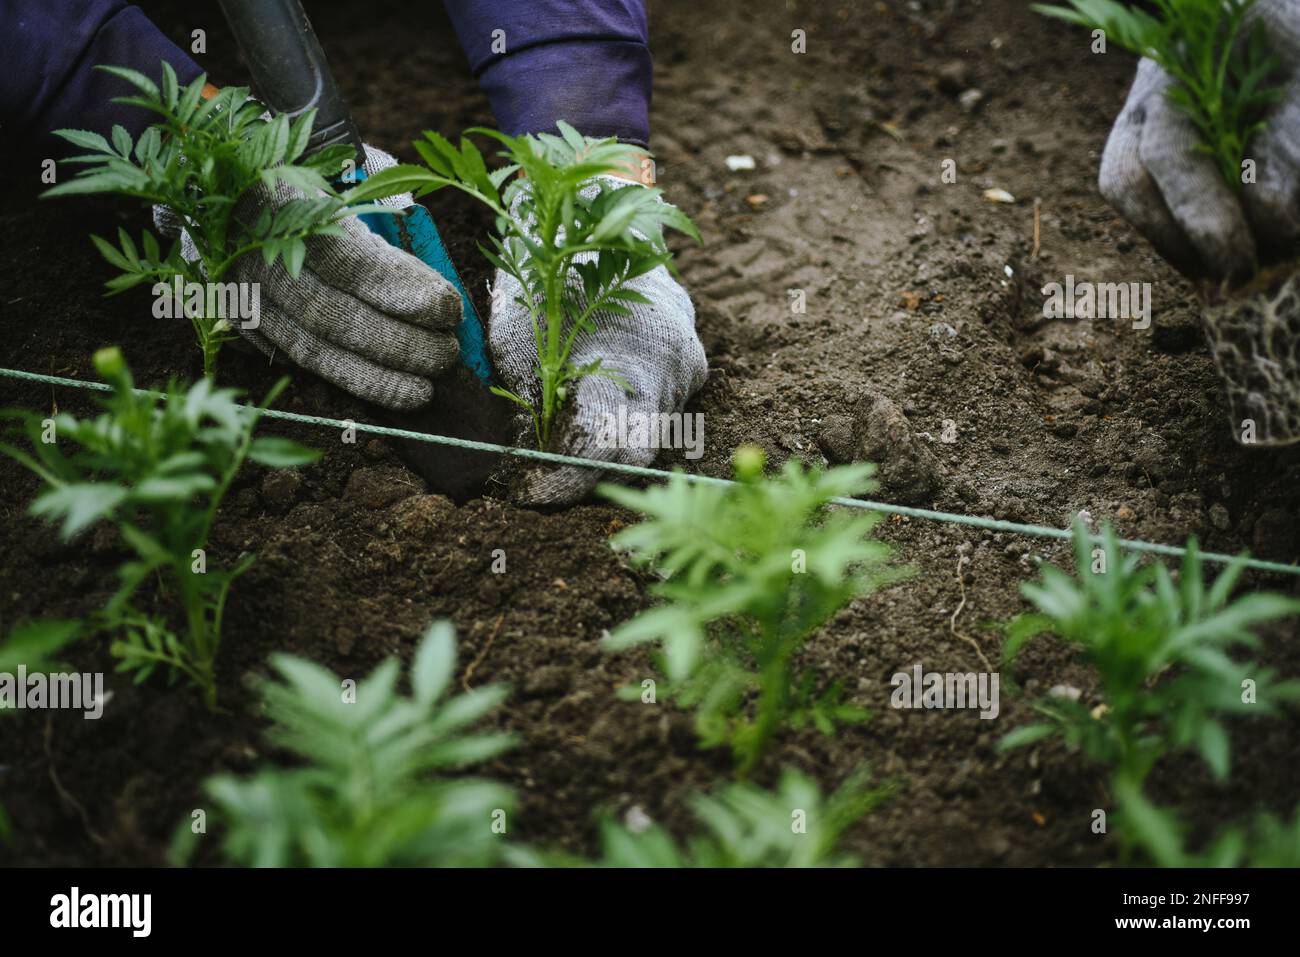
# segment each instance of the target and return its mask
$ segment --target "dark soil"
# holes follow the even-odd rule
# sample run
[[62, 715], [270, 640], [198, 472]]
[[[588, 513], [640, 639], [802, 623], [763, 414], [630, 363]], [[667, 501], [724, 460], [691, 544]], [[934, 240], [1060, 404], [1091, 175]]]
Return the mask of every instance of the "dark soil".
[[[1056, 29], [1017, 1], [654, 3], [655, 142], [662, 186], [702, 226], [704, 246], [681, 248], [680, 262], [711, 362], [709, 382], [689, 408], [706, 414], [706, 457], [693, 464], [667, 453], [661, 461], [725, 475], [731, 449], [745, 441], [814, 462], [840, 446], [866, 390], [881, 394], [911, 422], [913, 461], [881, 495], [943, 509], [1063, 527], [1078, 509], [1130, 536], [1174, 543], [1195, 532], [1209, 548], [1297, 559], [1300, 452], [1246, 451], [1231, 443], [1223, 398], [1199, 331], [1194, 294], [1097, 195], [1097, 159], [1132, 72], [1130, 57], [1089, 54], [1085, 36]], [[516, 838], [593, 851], [592, 811], [638, 806], [679, 834], [691, 825], [681, 799], [728, 776], [725, 754], [697, 751], [687, 716], [614, 698], [614, 688], [649, 674], [645, 656], [603, 654], [600, 636], [645, 606], [647, 580], [620, 563], [607, 544], [628, 513], [597, 502], [547, 514], [480, 497], [460, 504], [427, 492], [397, 443], [269, 424], [326, 452], [295, 478], [247, 468], [213, 532], [212, 562], [252, 549], [260, 559], [233, 591], [220, 670], [221, 714], [208, 714], [191, 690], [107, 677], [114, 696], [102, 720], [26, 713], [0, 720], [0, 799], [16, 829], [0, 859], [23, 864], [159, 864], [172, 827], [201, 803], [199, 783], [215, 771], [247, 772], [268, 758], [245, 680], [276, 650], [305, 655], [356, 678], [388, 654], [408, 655], [427, 622], [446, 615], [458, 625], [464, 683], [510, 682], [515, 692], [498, 717], [526, 743], [485, 770], [520, 789]], [[996, 660], [997, 638], [979, 625], [1023, 610], [1016, 583], [1033, 575], [1032, 557], [1062, 558], [1054, 543], [895, 517], [880, 527], [915, 577], [845, 609], [814, 641], [809, 655], [875, 717], [830, 739], [811, 731], [785, 735], [757, 778], [769, 784], [783, 765], [802, 767], [830, 788], [863, 759], [904, 790], [850, 833], [846, 844], [871, 865], [1093, 865], [1113, 859], [1113, 845], [1090, 832], [1092, 808], [1107, 806], [1102, 773], [1054, 743], [1001, 756], [994, 743], [1029, 714], [1023, 701], [1004, 694], [996, 722], [967, 713], [890, 710], [890, 675], [920, 662], [928, 671], [980, 670], [979, 657], [949, 629], [964, 587], [958, 627]], [[89, 379], [94, 348], [121, 343], [141, 383], [199, 372], [187, 330], [151, 327], [147, 291], [101, 300], [106, 271], [84, 234], [144, 225], [140, 211], [125, 203], [34, 200], [36, 173], [24, 167], [0, 219], [0, 365]], [[450, 133], [491, 118], [448, 28], [427, 4], [371, 0], [363, 29], [347, 7], [309, 4], [315, 26], [368, 140], [413, 160], [408, 142], [425, 127]], [[24, 514], [38, 483], [8, 461], [0, 462], [0, 629], [32, 617], [86, 615], [111, 593], [118, 544], [101, 532], [63, 546], [50, 528]], [[1232, 783], [1219, 786], [1191, 759], [1159, 768], [1156, 791], [1203, 834], [1259, 805], [1287, 810], [1300, 794], [1296, 716], [1235, 725]], [[1066, 276], [1153, 284], [1153, 325], [1143, 332], [1117, 320], [1042, 320], [1040, 286]], [[209, 31], [206, 64], [220, 83], [240, 76], [232, 43], [212, 3], [144, 3], [178, 41], [197, 25]], [[1015, 675], [1031, 695], [1067, 682], [1094, 696], [1097, 681], [1059, 641], [1031, 645]], [[430, 204], [474, 292], [482, 297], [486, 276], [473, 245], [488, 225], [470, 205], [440, 194]], [[281, 408], [372, 422], [379, 414], [300, 371]], [[0, 405], [86, 410], [84, 393], [0, 380]], [[228, 351], [221, 376], [258, 397], [283, 370]], [[1300, 674], [1295, 628], [1271, 633], [1263, 657], [1289, 675]], [[70, 655], [78, 668], [112, 671], [103, 649], [85, 645]], [[1041, 199], [1041, 255], [1031, 258], [1034, 199]], [[727, 155], [752, 154], [756, 171], [730, 173]], [[792, 29], [807, 30], [808, 53], [790, 52]], [[985, 201], [988, 187], [1010, 191], [1014, 205]], [[957, 161], [957, 183], [940, 181], [943, 160]], [[803, 290], [807, 312], [792, 315], [790, 290]], [[506, 573], [490, 572], [494, 548], [507, 553]], [[1290, 589], [1292, 582], [1254, 575], [1254, 584]]]

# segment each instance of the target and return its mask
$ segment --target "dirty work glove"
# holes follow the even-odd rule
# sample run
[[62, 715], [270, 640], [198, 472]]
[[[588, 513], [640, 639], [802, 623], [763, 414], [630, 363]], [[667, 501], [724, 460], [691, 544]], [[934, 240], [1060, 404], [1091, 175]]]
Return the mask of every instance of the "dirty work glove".
[[1258, 22], [1281, 66], [1284, 92], [1266, 120], [1266, 127], [1248, 144], [1247, 157], [1255, 160], [1257, 182], [1244, 185], [1239, 198], [1223, 180], [1210, 156], [1194, 150], [1199, 138], [1189, 118], [1169, 101], [1165, 92], [1174, 80], [1152, 61], [1142, 59], [1126, 103], [1111, 132], [1100, 165], [1100, 189], [1105, 198], [1150, 241], [1159, 253], [1187, 275], [1241, 276], [1250, 274], [1257, 254], [1285, 246], [1300, 235], [1300, 0], [1259, 0], [1249, 15], [1246, 29]]
[[[453, 332], [463, 316], [461, 296], [447, 280], [419, 259], [389, 244], [354, 216], [340, 222], [345, 235], [308, 238], [306, 260], [297, 280], [291, 277], [280, 259], [268, 267], [259, 253], [243, 257], [227, 275], [229, 281], [260, 283], [260, 322], [252, 329], [236, 321], [235, 328], [269, 358], [280, 352], [303, 367], [355, 395], [389, 408], [403, 410], [427, 404], [434, 394], [431, 378], [439, 376], [458, 359], [458, 345]], [[236, 215], [248, 221], [255, 220], [263, 204], [285, 202], [304, 194], [279, 182], [273, 192], [261, 185], [242, 200]], [[396, 164], [393, 156], [367, 145], [364, 171], [370, 175]], [[155, 206], [155, 220], [160, 228], [175, 236], [181, 226], [170, 210]], [[379, 201], [385, 205], [406, 209], [415, 201], [408, 192]], [[198, 255], [187, 235], [182, 237], [182, 254], [191, 261]]]
[[[569, 384], [569, 393], [555, 421], [565, 428], [551, 450], [574, 456], [648, 466], [659, 452], [654, 448], [603, 447], [599, 439], [607, 415], [617, 416], [620, 406], [626, 406], [628, 419], [636, 413], [678, 412], [704, 382], [708, 371], [703, 347], [695, 330], [695, 312], [689, 296], [663, 265], [628, 283], [649, 300], [648, 304], [628, 303], [631, 315], [595, 312], [594, 329], [578, 335], [569, 359], [578, 368], [599, 359], [603, 368], [619, 373], [631, 388], [630, 394], [609, 378], [589, 375]], [[518, 301], [524, 295], [518, 281], [498, 269], [492, 286], [489, 338], [497, 371], [508, 389], [540, 406], [540, 386], [533, 326], [528, 309]], [[596, 469], [544, 466], [529, 472], [518, 497], [528, 504], [566, 504], [582, 498], [602, 476]], [[617, 188], [645, 188], [638, 183], [612, 176], [597, 177]], [[570, 282], [581, 289], [575, 276]]]

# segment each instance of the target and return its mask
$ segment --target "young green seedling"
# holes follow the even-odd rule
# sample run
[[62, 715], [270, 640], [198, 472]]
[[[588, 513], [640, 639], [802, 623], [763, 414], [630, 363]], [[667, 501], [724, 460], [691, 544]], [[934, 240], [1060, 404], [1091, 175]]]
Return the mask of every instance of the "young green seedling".
[[[185, 391], [172, 381], [162, 393], [137, 392], [121, 352], [114, 347], [95, 353], [94, 366], [111, 387], [98, 417], [81, 419], [64, 412], [51, 418], [29, 412], [5, 413], [20, 421], [30, 441], [31, 453], [5, 443], [0, 449], [42, 478], [46, 489], [31, 504], [31, 513], [61, 524], [61, 536], [68, 541], [99, 520], [110, 521], [136, 557], [119, 568], [119, 588], [91, 626], [118, 637], [110, 647], [122, 670], [142, 681], [161, 665], [173, 677], [183, 674], [202, 690], [209, 707], [215, 707], [216, 689], [213, 668], [221, 640], [224, 607], [231, 584], [251, 565], [252, 556], [242, 557], [228, 568], [216, 568], [206, 553], [209, 531], [222, 500], [246, 457], [270, 467], [290, 467], [313, 462], [320, 454], [281, 437], [252, 438], [259, 415], [288, 383], [281, 379], [257, 409], [249, 410], [236, 403], [237, 390], [216, 388], [205, 378]], [[154, 575], [184, 617], [183, 628], [172, 629], [164, 604], [145, 611], [136, 606], [137, 593]]]
[[1300, 698], [1300, 682], [1278, 680], [1274, 671], [1230, 656], [1259, 644], [1252, 628], [1300, 613], [1300, 601], [1273, 593], [1253, 593], [1231, 600], [1244, 566], [1234, 562], [1207, 586], [1195, 540], [1191, 540], [1177, 580], [1162, 563], [1141, 564], [1138, 555], [1122, 552], [1112, 528], [1105, 529], [1098, 551], [1081, 520], [1075, 522], [1076, 575], [1045, 565], [1040, 583], [1025, 583], [1020, 591], [1038, 610], [1009, 621], [1003, 655], [1007, 672], [1026, 642], [1045, 633], [1055, 634], [1078, 646], [1099, 675], [1103, 701], [1094, 708], [1074, 696], [1049, 696], [1033, 706], [1047, 720], [1015, 729], [1000, 742], [1003, 748], [1019, 747], [1055, 734], [1110, 770], [1112, 795], [1126, 816], [1152, 807], [1140, 797], [1148, 774], [1160, 758], [1182, 748], [1194, 747], [1217, 778], [1226, 778], [1230, 769], [1230, 743], [1222, 718], [1231, 715], [1271, 715], [1282, 702]]
[[497, 236], [491, 238], [491, 249], [480, 247], [487, 260], [520, 283], [520, 302], [532, 316], [538, 362], [539, 395], [525, 397], [495, 386], [493, 391], [530, 411], [540, 449], [549, 446], [553, 424], [573, 382], [585, 376], [604, 376], [627, 388], [622, 374], [595, 361], [576, 369], [569, 360], [576, 337], [594, 327], [596, 314], [627, 314], [629, 304], [647, 304], [647, 298], [628, 284], [673, 259], [662, 234], [667, 227], [701, 239], [687, 215], [660, 199], [660, 190], [596, 178], [613, 170], [634, 168], [640, 156], [639, 150], [611, 139], [588, 139], [562, 121], [559, 136], [544, 134], [511, 137], [491, 129], [470, 129], [503, 143], [507, 165], [490, 173], [477, 146], [463, 137], [458, 148], [437, 133], [427, 131], [414, 145], [429, 167], [398, 166], [377, 174], [353, 190], [361, 200], [408, 189], [420, 196], [450, 186], [472, 196], [496, 213]]
[[601, 486], [603, 495], [645, 516], [644, 521], [621, 532], [612, 542], [639, 563], [651, 565], [666, 578], [651, 589], [664, 602], [616, 629], [605, 644], [611, 651], [650, 641], [659, 642], [658, 662], [669, 680], [665, 696], [696, 710], [696, 725], [705, 747], [729, 744], [743, 776], [762, 758], [780, 727], [809, 723], [829, 735], [837, 723], [863, 721], [866, 712], [843, 701], [838, 682], [818, 693], [816, 673], [795, 663], [796, 655], [819, 627], [849, 602], [904, 574], [902, 570], [881, 567], [890, 553], [888, 547], [867, 537], [880, 518], [860, 511], [826, 508], [831, 499], [872, 490], [874, 466], [867, 464], [810, 471], [791, 458], [776, 478], [764, 478], [762, 451], [745, 446], [735, 455], [736, 486], [695, 484], [678, 475], [666, 485], [640, 491], [613, 485]]
[[[225, 827], [221, 853], [228, 864], [265, 867], [486, 866], [495, 863], [506, 846], [502, 827], [515, 802], [511, 789], [495, 782], [454, 776], [463, 767], [490, 759], [514, 745], [513, 735], [497, 732], [470, 732], [468, 727], [488, 716], [508, 695], [504, 685], [483, 686], [458, 697], [448, 697], [456, 662], [455, 634], [450, 622], [433, 623], [416, 649], [410, 672], [411, 696], [403, 697], [397, 691], [400, 663], [388, 657], [366, 678], [354, 684], [308, 660], [279, 654], [271, 660], [282, 681], [263, 681], [258, 688], [270, 725], [267, 742], [295, 756], [298, 767], [265, 769], [244, 780], [224, 773], [208, 779], [204, 789], [216, 804], [215, 818]], [[172, 850], [174, 860], [188, 861], [200, 839], [187, 819], [178, 826]]]
[[1211, 156], [1227, 184], [1238, 190], [1242, 188], [1242, 165], [1250, 138], [1263, 127], [1265, 114], [1281, 95], [1278, 79], [1280, 63], [1270, 50], [1267, 36], [1258, 24], [1249, 29], [1244, 21], [1255, 0], [1155, 0], [1150, 13], [1137, 5], [1113, 0], [1069, 0], [1069, 7], [1038, 4], [1032, 7], [1040, 13], [1104, 32], [1107, 40], [1158, 63], [1176, 82], [1168, 89], [1169, 99], [1190, 118], [1202, 139], [1196, 148]]
[[[365, 204], [347, 193], [339, 194], [326, 178], [339, 176], [354, 157], [352, 148], [338, 144], [304, 158], [315, 116], [314, 108], [291, 120], [283, 114], [267, 120], [264, 106], [250, 97], [247, 87], [227, 87], [206, 101], [201, 95], [207, 80], [203, 74], [182, 89], [172, 68], [163, 62], [161, 87], [137, 71], [111, 66], [96, 67], [129, 82], [140, 94], [112, 100], [148, 109], [161, 117], [135, 141], [122, 126], [114, 126], [110, 139], [90, 131], [66, 129], [54, 133], [87, 153], [63, 161], [86, 166], [77, 176], [46, 191], [44, 197], [91, 194], [114, 194], [134, 197], [168, 209], [193, 243], [192, 258], [185, 257], [179, 237], [164, 253], [156, 235], [144, 229], [138, 246], [125, 229], [119, 229], [117, 246], [99, 236], [91, 237], [102, 256], [121, 273], [105, 283], [110, 296], [147, 282], [155, 284], [155, 293], [167, 296], [177, 280], [203, 288], [205, 293], [172, 305], [190, 319], [202, 355], [204, 376], [214, 376], [221, 346], [236, 337], [233, 323], [257, 318], [230, 316], [232, 299], [224, 293], [207, 296], [206, 291], [223, 282], [240, 258], [259, 251], [268, 265], [280, 258], [292, 277], [300, 274], [310, 237], [341, 234], [340, 219], [362, 213], [396, 213], [389, 207]], [[277, 206], [263, 201], [279, 183], [298, 191], [300, 196]], [[371, 187], [366, 193], [372, 200], [392, 194]]]
[[507, 851], [508, 860], [517, 866], [644, 868], [858, 867], [858, 860], [837, 850], [844, 832], [895, 792], [893, 785], [870, 787], [868, 771], [859, 767], [833, 794], [825, 797], [817, 783], [792, 768], [784, 771], [775, 793], [742, 781], [726, 785], [715, 795], [695, 795], [690, 798], [691, 809], [704, 828], [680, 847], [662, 827], [654, 824], [633, 828], [605, 815], [599, 821], [602, 857], [593, 863], [564, 853], [513, 847]]

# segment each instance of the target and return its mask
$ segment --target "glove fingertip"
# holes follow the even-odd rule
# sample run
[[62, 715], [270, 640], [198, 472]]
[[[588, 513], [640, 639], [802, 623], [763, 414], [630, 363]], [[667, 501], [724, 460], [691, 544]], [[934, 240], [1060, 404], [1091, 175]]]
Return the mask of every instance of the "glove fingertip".
[[532, 469], [524, 475], [514, 496], [517, 504], [535, 506], [553, 506], [573, 504], [588, 495], [595, 486], [603, 473], [597, 470], [570, 466], [557, 468], [542, 466]]

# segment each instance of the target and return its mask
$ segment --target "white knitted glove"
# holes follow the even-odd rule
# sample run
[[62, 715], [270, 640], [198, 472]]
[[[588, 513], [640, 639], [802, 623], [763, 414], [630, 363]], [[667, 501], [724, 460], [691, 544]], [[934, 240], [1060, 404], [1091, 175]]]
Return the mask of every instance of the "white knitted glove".
[[1209, 156], [1194, 149], [1200, 138], [1189, 118], [1169, 101], [1166, 92], [1173, 80], [1151, 60], [1141, 60], [1131, 91], [1106, 143], [1100, 170], [1100, 192], [1173, 264], [1188, 275], [1243, 276], [1250, 273], [1258, 253], [1285, 246], [1300, 237], [1300, 0], [1258, 0], [1247, 24], [1260, 23], [1287, 79], [1283, 94], [1266, 121], [1266, 128], [1249, 143], [1248, 157], [1255, 160], [1257, 182], [1245, 184], [1239, 198], [1224, 180]]
[[[229, 280], [260, 283], [260, 324], [251, 329], [236, 321], [235, 328], [268, 357], [280, 352], [301, 366], [357, 396], [392, 409], [412, 409], [428, 403], [434, 395], [432, 381], [455, 363], [460, 352], [453, 332], [462, 318], [462, 300], [454, 286], [421, 260], [389, 244], [354, 216], [341, 221], [345, 235], [308, 238], [306, 260], [297, 280], [291, 277], [280, 259], [268, 267], [260, 255], [246, 255], [230, 269]], [[262, 203], [282, 203], [304, 194], [278, 182], [274, 193], [261, 186], [242, 201], [237, 215], [255, 220]], [[364, 171], [371, 175], [397, 163], [391, 155], [367, 145]], [[180, 225], [168, 209], [155, 207], [155, 222], [174, 236]], [[409, 192], [378, 202], [403, 209], [415, 203]], [[198, 253], [182, 230], [182, 254], [191, 262]]]
[[[631, 387], [630, 393], [606, 377], [587, 376], [570, 385], [569, 394], [555, 422], [566, 427], [553, 451], [605, 461], [649, 466], [658, 453], [654, 447], [615, 447], [598, 441], [607, 415], [617, 416], [620, 406], [626, 406], [626, 415], [679, 411], [706, 380], [707, 366], [704, 350], [695, 329], [695, 310], [686, 291], [662, 265], [628, 284], [649, 299], [649, 304], [629, 304], [631, 315], [596, 312], [593, 331], [578, 334], [569, 361], [580, 367], [599, 359], [603, 368], [619, 373]], [[507, 388], [534, 403], [541, 402], [533, 324], [528, 311], [519, 301], [523, 293], [517, 280], [498, 269], [492, 288], [489, 339], [497, 371]], [[563, 504], [581, 499], [602, 476], [595, 469], [544, 466], [528, 473], [519, 498], [529, 504]], [[645, 188], [630, 181], [611, 176], [601, 178], [619, 188]]]

